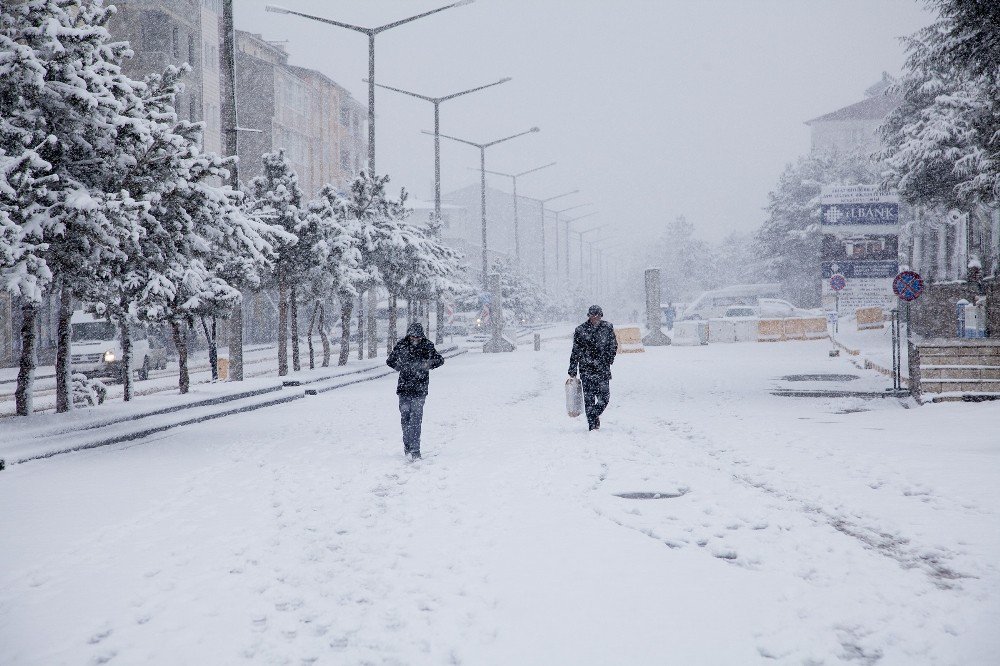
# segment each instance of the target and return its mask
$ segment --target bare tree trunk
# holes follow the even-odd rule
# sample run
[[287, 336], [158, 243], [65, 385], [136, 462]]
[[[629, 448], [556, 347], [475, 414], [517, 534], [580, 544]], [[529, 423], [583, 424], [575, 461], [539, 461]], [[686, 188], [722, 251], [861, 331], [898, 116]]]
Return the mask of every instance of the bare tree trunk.
[[307, 338], [309, 358], [309, 366], [310, 370], [315, 368], [314, 358], [313, 333], [315, 323], [320, 304], [319, 300], [317, 300], [314, 305], [314, 309], [310, 318]]
[[444, 324], [445, 306], [443, 296], [439, 296], [436, 302], [436, 319], [435, 344], [440, 345], [444, 343]]
[[218, 380], [218, 355], [216, 333], [216, 320], [213, 316], [211, 330], [208, 326], [204, 316], [203, 315], [200, 319], [205, 337], [208, 343], [209, 357], [212, 377], [213, 381]]
[[318, 323], [320, 336], [322, 341], [323, 355], [322, 367], [328, 367], [330, 363], [331, 350], [329, 337], [325, 328], [325, 321], [324, 317], [325, 313], [325, 306], [320, 302], [318, 302], [319, 308]]
[[72, 293], [66, 283], [66, 279], [61, 279], [57, 337], [56, 376], [56, 410], [58, 414], [73, 410], [71, 370], [71, 318], [73, 310]]
[[124, 401], [131, 401], [134, 396], [134, 390], [132, 372], [132, 344], [127, 320], [123, 318], [119, 323], [119, 331], [121, 338], [122, 352], [121, 367], [123, 390], [123, 397]]
[[22, 308], [22, 324], [21, 329], [22, 347], [15, 396], [16, 414], [20, 416], [29, 416], [33, 414], [33, 390], [34, 374], [37, 363], [37, 346], [36, 325], [37, 309], [35, 305], [30, 303], [23, 303]]
[[229, 359], [229, 381], [243, 381], [243, 324], [242, 297], [234, 306], [230, 315], [228, 337]]
[[368, 305], [369, 305], [367, 314], [368, 322], [367, 338], [368, 342], [368, 358], [377, 358], [377, 326], [376, 322], [377, 304], [377, 289], [374, 285], [369, 292]]
[[397, 336], [397, 295], [390, 291], [388, 298], [388, 304], [389, 310], [387, 328], [387, 355], [391, 353], [392, 349], [396, 342]]
[[353, 298], [349, 297], [341, 298], [341, 323], [342, 329], [340, 350], [338, 364], [340, 366], [346, 365], [349, 356], [350, 348], [349, 343], [351, 320], [353, 305]]
[[288, 374], [287, 343], [288, 318], [287, 305], [287, 297], [284, 271], [279, 268], [278, 275], [278, 316], [278, 372], [279, 376], [284, 376]]
[[297, 284], [293, 283], [290, 287], [289, 305], [290, 311], [289, 313], [292, 343], [292, 353], [293, 371], [301, 371], [300, 358], [300, 345], [298, 328], [297, 289]]
[[179, 374], [179, 393], [186, 394], [189, 390], [188, 355], [186, 338], [182, 330], [180, 323], [172, 320], [170, 324], [176, 349], [178, 354]]
[[363, 291], [359, 293], [358, 300], [358, 309], [357, 313], [358, 329], [358, 360], [364, 360], [364, 330], [365, 326], [364, 307], [364, 293]]

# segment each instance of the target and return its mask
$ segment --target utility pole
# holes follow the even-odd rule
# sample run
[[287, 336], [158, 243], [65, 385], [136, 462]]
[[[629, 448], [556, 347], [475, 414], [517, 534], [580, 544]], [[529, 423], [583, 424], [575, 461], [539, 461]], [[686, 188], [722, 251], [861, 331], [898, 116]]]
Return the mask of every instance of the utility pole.
[[[223, 0], [222, 73], [225, 83], [222, 99], [222, 125], [224, 129], [225, 154], [236, 159], [230, 166], [230, 184], [233, 189], [238, 191], [240, 187], [238, 161], [238, 120], [236, 94], [235, 61], [235, 38], [233, 12], [233, 0]], [[230, 365], [229, 370], [229, 381], [243, 381], [243, 319], [242, 295], [234, 306], [230, 315], [228, 340]]]

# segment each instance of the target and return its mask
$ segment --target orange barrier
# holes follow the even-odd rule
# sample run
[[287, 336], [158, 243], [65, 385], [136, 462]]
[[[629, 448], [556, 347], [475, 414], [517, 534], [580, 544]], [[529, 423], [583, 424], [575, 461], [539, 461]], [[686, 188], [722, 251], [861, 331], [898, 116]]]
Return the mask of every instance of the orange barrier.
[[808, 340], [824, 338], [828, 336], [826, 317], [811, 317], [807, 318], [771, 319], [759, 319], [757, 341], [766, 342], [792, 340]]
[[785, 334], [785, 329], [784, 320], [780, 319], [761, 319], [758, 323], [758, 333], [757, 340], [761, 342], [779, 341], [786, 339]]
[[857, 330], [883, 329], [885, 320], [884, 313], [881, 307], [865, 307], [856, 309], [856, 314]]
[[629, 353], [640, 353], [645, 351], [641, 338], [641, 332], [639, 327], [624, 327], [615, 329], [615, 334], [618, 345], [618, 354]]

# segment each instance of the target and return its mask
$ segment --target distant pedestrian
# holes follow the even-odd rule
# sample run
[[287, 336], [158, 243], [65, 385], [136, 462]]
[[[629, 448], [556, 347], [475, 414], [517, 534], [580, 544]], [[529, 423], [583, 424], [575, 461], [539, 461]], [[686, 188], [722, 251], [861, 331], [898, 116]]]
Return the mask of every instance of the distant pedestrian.
[[676, 318], [676, 308], [672, 304], [668, 302], [668, 305], [664, 312], [665, 320], [665, 325], [667, 329], [672, 329]]
[[612, 323], [603, 321], [603, 312], [601, 306], [593, 305], [588, 309], [588, 320], [575, 328], [568, 375], [576, 378], [578, 371], [582, 384], [584, 399], [584, 407], [590, 431], [600, 428], [600, 417], [606, 408], [610, 399], [610, 381], [612, 377], [610, 367], [614, 362], [617, 351], [617, 344]]
[[420, 442], [423, 411], [429, 385], [429, 371], [443, 365], [444, 359], [437, 351], [433, 343], [424, 336], [424, 329], [420, 323], [411, 323], [407, 330], [406, 336], [396, 344], [386, 360], [388, 366], [399, 372], [397, 387], [403, 439], [404, 453], [409, 460], [421, 459]]

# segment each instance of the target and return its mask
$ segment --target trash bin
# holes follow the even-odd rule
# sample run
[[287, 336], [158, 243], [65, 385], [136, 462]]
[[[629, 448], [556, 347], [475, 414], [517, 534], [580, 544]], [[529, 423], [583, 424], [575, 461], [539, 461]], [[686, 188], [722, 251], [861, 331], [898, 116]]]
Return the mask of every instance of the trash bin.
[[968, 338], [985, 338], [986, 319], [985, 308], [984, 304], [966, 304], [964, 307], [964, 332], [963, 337]]
[[229, 359], [226, 357], [221, 357], [217, 359], [218, 375], [218, 379], [221, 381], [227, 381], [229, 377]]
[[965, 337], [965, 307], [971, 304], [966, 299], [960, 299], [956, 304], [956, 323], [957, 337]]

